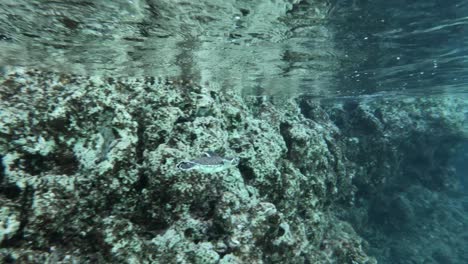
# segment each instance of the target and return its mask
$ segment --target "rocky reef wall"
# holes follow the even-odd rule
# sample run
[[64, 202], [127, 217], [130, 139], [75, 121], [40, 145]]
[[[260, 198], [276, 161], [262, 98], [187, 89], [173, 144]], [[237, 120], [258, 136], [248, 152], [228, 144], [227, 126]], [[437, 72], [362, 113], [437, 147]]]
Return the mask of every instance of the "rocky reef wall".
[[[281, 108], [273, 106], [265, 97], [242, 98], [234, 92], [214, 90], [192, 82], [149, 78], [102, 78], [21, 70], [6, 76], [0, 83], [0, 153], [2, 160], [0, 179], [0, 259], [7, 263], [213, 263], [376, 263], [368, 253], [373, 248], [355, 230], [361, 234], [365, 216], [380, 208], [371, 204], [381, 190], [394, 187], [400, 180], [402, 171], [412, 173], [408, 180], [432, 191], [450, 191], [452, 184], [447, 163], [438, 156], [451, 151], [463, 138], [460, 112], [461, 102], [424, 99], [393, 104], [352, 102], [324, 106], [314, 100], [304, 97], [291, 101]], [[209, 151], [240, 158], [238, 167], [213, 174], [178, 171], [176, 164]], [[428, 170], [422, 172], [412, 165], [417, 161]], [[428, 152], [417, 151], [430, 145], [436, 148]], [[404, 202], [396, 200], [392, 206], [404, 207]], [[398, 220], [387, 214], [385, 220]]]
[[464, 248], [467, 239], [465, 231], [468, 225], [466, 192], [463, 188], [463, 179], [466, 175], [461, 166], [457, 169], [455, 159], [466, 159], [462, 152], [467, 140], [466, 120], [467, 105], [461, 94], [445, 94], [428, 97], [423, 96], [386, 98], [366, 102], [348, 101], [342, 104], [325, 107], [331, 118], [346, 138], [344, 147], [348, 171], [354, 174], [353, 184], [357, 189], [354, 197], [354, 205], [342, 211], [340, 219], [347, 219], [361, 236], [362, 235], [372, 246], [368, 253], [377, 257], [380, 263], [463, 263], [468, 261], [468, 256]]

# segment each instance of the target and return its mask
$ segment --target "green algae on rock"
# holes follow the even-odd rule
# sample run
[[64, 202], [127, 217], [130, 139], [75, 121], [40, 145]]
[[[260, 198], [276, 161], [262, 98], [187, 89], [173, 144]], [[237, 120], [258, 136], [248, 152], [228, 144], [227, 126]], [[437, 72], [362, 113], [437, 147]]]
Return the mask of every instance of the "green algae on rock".
[[[2, 258], [41, 264], [48, 260], [58, 262], [69, 258], [82, 263], [138, 262], [143, 263], [173, 263], [178, 260], [187, 263], [218, 263], [326, 262], [330, 256], [321, 254], [318, 247], [323, 236], [338, 227], [340, 221], [335, 219], [328, 208], [337, 197], [347, 196], [345, 175], [335, 161], [342, 159], [338, 145], [329, 140], [334, 134], [331, 123], [319, 125], [304, 118], [293, 101], [286, 110], [277, 109], [266, 102], [250, 106], [238, 95], [229, 91], [221, 92], [207, 87], [172, 84], [152, 78], [135, 78], [115, 79], [91, 76], [79, 76], [33, 71], [24, 71], [6, 76], [1, 88], [1, 128], [0, 149], [3, 163], [1, 190], [2, 212], [10, 212], [1, 219], [10, 223], [4, 234], [0, 254]], [[242, 160], [236, 169], [223, 171], [223, 175], [198, 173], [181, 173], [175, 168], [177, 163], [207, 149], [225, 150]], [[342, 250], [365, 253], [359, 247], [362, 240], [353, 233], [348, 233], [351, 247]], [[306, 159], [320, 159], [309, 165], [302, 164], [300, 154]], [[310, 152], [302, 148], [303, 143], [314, 145]], [[237, 164], [237, 158], [228, 158], [230, 166]], [[311, 133], [301, 133], [300, 129], [306, 129]], [[345, 254], [343, 258], [353, 258]]]

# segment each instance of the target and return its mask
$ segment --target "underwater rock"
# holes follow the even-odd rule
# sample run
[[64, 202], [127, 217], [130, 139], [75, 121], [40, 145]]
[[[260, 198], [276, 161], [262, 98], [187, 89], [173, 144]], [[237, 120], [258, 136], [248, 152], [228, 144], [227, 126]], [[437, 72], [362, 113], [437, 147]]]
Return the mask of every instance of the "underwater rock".
[[[279, 108], [266, 101], [247, 102], [231, 91], [220, 92], [201, 86], [191, 90], [185, 85], [133, 78], [114, 80], [102, 78], [29, 71], [25, 74], [8, 75], [3, 82], [2, 96], [9, 99], [0, 102], [2, 111], [0, 148], [2, 160], [2, 212], [10, 212], [0, 220], [9, 223], [4, 231], [1, 253], [2, 258], [42, 263], [47, 259], [59, 261], [69, 258], [84, 263], [103, 262], [171, 263], [180, 260], [189, 263], [315, 263], [340, 262], [375, 263], [375, 259], [367, 255], [368, 244], [344, 221], [336, 218], [350, 211], [357, 197], [362, 200], [365, 195], [378, 193], [377, 189], [390, 177], [388, 168], [398, 157], [390, 145], [408, 134], [408, 130], [390, 126], [387, 113], [394, 113], [390, 105], [375, 116], [374, 106], [327, 109], [309, 102], [291, 101]], [[426, 208], [424, 204], [414, 205], [416, 198], [402, 196], [387, 205], [412, 222], [413, 216]], [[230, 169], [207, 174], [197, 170], [186, 173], [176, 168], [177, 163], [187, 160], [194, 163], [181, 163], [178, 167], [189, 169], [193, 165], [229, 165]], [[417, 175], [411, 180], [423, 183], [432, 188], [427, 179]], [[200, 159], [193, 158], [211, 150], [237, 158], [211, 153]], [[448, 144], [434, 155], [449, 151]], [[401, 117], [402, 126], [413, 124]], [[343, 123], [333, 123], [339, 114]], [[383, 150], [392, 155], [374, 155]], [[431, 160], [435, 168], [444, 168]], [[363, 123], [366, 128], [352, 128]], [[393, 136], [383, 137], [390, 130]], [[375, 158], [365, 160], [362, 155]]]

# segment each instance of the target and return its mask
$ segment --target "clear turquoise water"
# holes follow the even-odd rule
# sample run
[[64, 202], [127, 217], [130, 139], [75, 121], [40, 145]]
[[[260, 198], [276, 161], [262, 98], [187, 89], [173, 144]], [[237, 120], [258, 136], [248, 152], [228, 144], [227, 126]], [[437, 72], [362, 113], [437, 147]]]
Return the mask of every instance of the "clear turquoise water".
[[246, 1], [204, 1], [195, 3], [180, 1], [175, 5], [169, 1], [120, 0], [111, 2], [103, 1], [21, 1], [5, 0], [0, 3], [0, 43], [0, 59], [2, 66], [17, 65], [96, 75], [123, 76], [156, 76], [189, 79], [225, 89], [241, 90], [245, 95], [262, 95], [288, 97], [303, 94], [321, 97], [401, 94], [466, 93], [467, 73], [467, 21], [468, 5], [462, 1], [443, 2], [435, 1], [331, 1], [301, 1], [292, 6], [289, 2], [297, 1], [254, 2]]

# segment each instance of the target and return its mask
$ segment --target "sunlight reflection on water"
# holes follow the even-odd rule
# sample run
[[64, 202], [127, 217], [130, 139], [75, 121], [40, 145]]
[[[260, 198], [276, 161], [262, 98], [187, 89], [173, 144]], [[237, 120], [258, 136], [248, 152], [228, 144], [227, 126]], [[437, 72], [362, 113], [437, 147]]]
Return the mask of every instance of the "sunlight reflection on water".
[[319, 3], [303, 1], [294, 5], [286, 1], [245, 3], [238, 1], [202, 1], [191, 3], [180, 1], [129, 1], [97, 2], [77, 1], [63, 2], [39, 1], [35, 4], [25, 0], [21, 1], [6, 0], [0, 3], [0, 43], [0, 59], [2, 66], [9, 65], [23, 66], [81, 74], [112, 76], [156, 76], [189, 79], [203, 84], [208, 83], [227, 89], [241, 90], [245, 96], [276, 96], [288, 98], [302, 94], [327, 97], [412, 93], [425, 94], [455, 92], [466, 92], [468, 47], [467, 18], [468, 5], [460, 1], [449, 4], [440, 4], [436, 1], [409, 4], [402, 2], [389, 3], [383, 0], [371, 2], [341, 1]]

